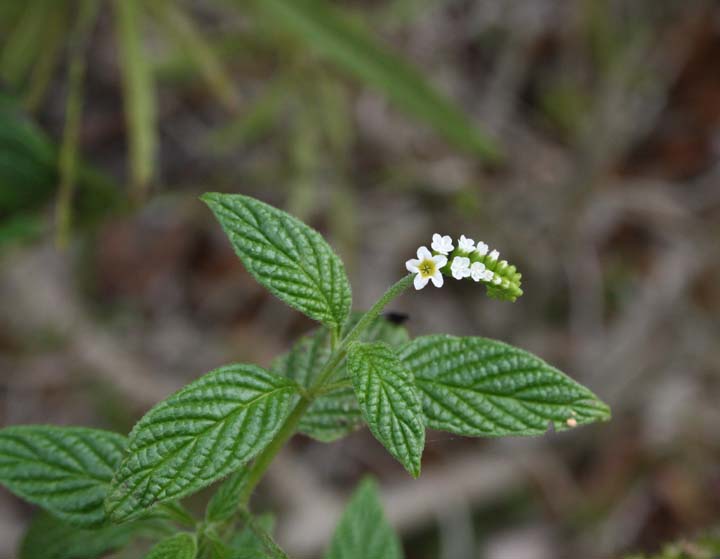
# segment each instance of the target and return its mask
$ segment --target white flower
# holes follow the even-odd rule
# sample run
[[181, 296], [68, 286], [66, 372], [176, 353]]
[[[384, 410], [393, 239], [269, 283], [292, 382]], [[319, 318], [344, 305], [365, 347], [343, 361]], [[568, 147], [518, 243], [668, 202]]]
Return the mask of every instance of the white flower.
[[452, 242], [452, 238], [448, 235], [442, 236], [436, 233], [437, 234], [433, 234], [431, 246], [433, 250], [444, 255], [448, 254], [452, 251], [454, 247]]
[[481, 256], [485, 256], [488, 252], [489, 248], [487, 244], [481, 241], [479, 243], [478, 241], [476, 248], [476, 252]]
[[489, 270], [487, 270], [484, 264], [480, 262], [474, 262], [470, 268], [470, 271], [472, 279], [477, 282], [482, 280], [483, 281], [488, 281], [492, 280], [493, 272]]
[[497, 260], [499, 257], [499, 253], [497, 250], [492, 250], [494, 251], [490, 252], [489, 257], [491, 260]]
[[458, 242], [458, 247], [462, 252], [468, 253], [472, 252], [475, 248], [475, 243], [473, 239], [468, 238], [463, 235], [462, 234]]
[[493, 279], [493, 283], [497, 285], [500, 285], [502, 282], [502, 280], [500, 276], [495, 276]]
[[471, 272], [470, 267], [470, 259], [466, 257], [458, 256], [453, 259], [451, 266], [451, 271], [454, 278], [459, 280], [470, 276]]
[[447, 264], [447, 258], [443, 255], [434, 255], [424, 246], [417, 249], [417, 259], [411, 259], [406, 261], [406, 268], [410, 273], [415, 273], [414, 284], [416, 290], [420, 290], [431, 280], [436, 287], [443, 287], [444, 278], [439, 270]]

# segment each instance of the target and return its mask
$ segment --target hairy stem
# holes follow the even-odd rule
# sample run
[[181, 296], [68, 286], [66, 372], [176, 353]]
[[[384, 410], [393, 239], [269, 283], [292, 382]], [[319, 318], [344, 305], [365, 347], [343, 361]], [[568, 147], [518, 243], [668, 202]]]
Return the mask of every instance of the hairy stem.
[[350, 344], [358, 339], [362, 333], [379, 315], [387, 304], [411, 285], [413, 278], [410, 274], [405, 276], [389, 288], [383, 295], [364, 315], [333, 352], [330, 358], [318, 375], [317, 379], [306, 395], [297, 404], [273, 439], [258, 456], [249, 471], [247, 480], [239, 500], [241, 506], [246, 506], [256, 486], [261, 480], [270, 464], [280, 450], [296, 431], [298, 425], [304, 414], [345, 357]]
[[289, 557], [285, 551], [278, 545], [272, 537], [253, 517], [246, 508], [241, 508], [240, 515], [245, 524], [255, 535], [259, 539], [263, 546], [273, 559], [289, 559]]

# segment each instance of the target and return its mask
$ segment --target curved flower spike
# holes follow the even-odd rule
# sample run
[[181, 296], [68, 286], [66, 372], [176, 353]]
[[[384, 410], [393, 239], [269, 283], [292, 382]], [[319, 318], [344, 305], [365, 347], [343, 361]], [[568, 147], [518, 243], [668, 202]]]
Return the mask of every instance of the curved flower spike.
[[424, 246], [418, 248], [417, 253], [417, 259], [410, 259], [406, 261], [406, 269], [410, 272], [416, 274], [414, 281], [415, 290], [421, 290], [430, 280], [436, 288], [442, 287], [444, 280], [441, 270], [447, 263], [447, 257], [441, 254], [435, 256]]
[[493, 298], [513, 302], [524, 293], [521, 288], [521, 275], [516, 268], [505, 260], [499, 260], [500, 254], [498, 250], [491, 250], [485, 242], [473, 240], [462, 234], [458, 240], [458, 247], [454, 249], [452, 237], [442, 236], [437, 233], [433, 235], [431, 246], [432, 253], [424, 246], [419, 248], [417, 252], [418, 259], [407, 260], [406, 265], [408, 271], [415, 274], [414, 283], [416, 289], [421, 289], [431, 280], [436, 287], [443, 286], [443, 275], [451, 276], [458, 280], [469, 278], [476, 282], [485, 284], [487, 295]]

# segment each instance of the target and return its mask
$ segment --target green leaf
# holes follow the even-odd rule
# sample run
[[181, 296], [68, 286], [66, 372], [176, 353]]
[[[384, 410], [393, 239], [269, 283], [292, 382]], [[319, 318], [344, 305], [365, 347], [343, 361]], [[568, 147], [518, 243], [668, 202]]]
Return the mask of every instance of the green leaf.
[[65, 521], [82, 526], [91, 526], [101, 524], [105, 518], [103, 504], [113, 472], [121, 459], [126, 440], [121, 435], [105, 431], [76, 427], [32, 426], [14, 426], [0, 430], [0, 482], [16, 495], [49, 511]]
[[[321, 396], [314, 401], [303, 416], [298, 427], [300, 432], [323, 442], [330, 442], [347, 434], [362, 425], [362, 418], [352, 388], [348, 386]], [[288, 354], [279, 358], [273, 363], [272, 370], [279, 374], [292, 379], [305, 388], [309, 388], [314, 382], [317, 375], [331, 356], [330, 343], [330, 336], [327, 330], [323, 328], [297, 342]]]
[[[32, 233], [41, 228], [42, 221], [47, 221], [42, 208], [54, 197], [58, 186], [57, 165], [59, 152], [57, 148], [49, 138], [22, 110], [16, 99], [0, 94], [0, 222], [3, 226], [13, 219], [33, 221]], [[86, 227], [121, 209], [124, 205], [117, 185], [79, 159], [77, 169], [78, 189], [73, 211], [78, 227]]]
[[372, 480], [366, 478], [355, 492], [336, 529], [325, 559], [400, 559], [402, 555], [400, 542], [384, 515], [375, 484]]
[[106, 504], [112, 519], [119, 522], [140, 513], [158, 503], [185, 496], [236, 470], [266, 446], [281, 426], [297, 396], [297, 387], [292, 381], [272, 374], [254, 365], [235, 364], [222, 367], [205, 375], [154, 407], [141, 419], [131, 432], [126, 457], [117, 469]]
[[209, 522], [221, 522], [227, 520], [237, 511], [242, 493], [246, 483], [248, 470], [245, 468], [231, 474], [219, 487], [209, 502], [206, 511], [206, 520]]
[[[299, 424], [299, 432], [323, 442], [331, 442], [340, 438], [360, 427], [364, 422], [344, 364], [343, 363], [335, 377], [337, 388], [317, 398], [306, 412]], [[295, 344], [289, 353], [277, 359], [274, 363], [272, 369], [276, 373], [292, 379], [305, 388], [310, 388], [331, 354], [329, 332], [325, 329], [318, 329]], [[409, 337], [405, 328], [380, 317], [371, 324], [361, 335], [360, 340], [369, 342], [383, 341], [392, 346], [398, 346], [408, 341]], [[344, 336], [357, 323], [364, 313], [353, 312], [343, 332]]]
[[143, 52], [141, 21], [143, 16], [141, 9], [143, 3], [138, 0], [115, 0], [115, 17], [118, 51], [122, 73], [122, 79], [126, 125], [129, 139], [130, 161], [130, 171], [134, 196], [138, 199], [143, 199], [153, 174], [156, 147], [155, 96], [153, 80], [147, 52]]
[[144, 522], [136, 522], [119, 525], [107, 525], [94, 529], [81, 528], [67, 524], [47, 513], [43, 513], [35, 516], [20, 545], [19, 559], [95, 559], [107, 553], [124, 547], [135, 537], [146, 533], [148, 535], [156, 534], [160, 530], [160, 525]]
[[416, 384], [422, 396], [424, 413], [427, 427], [469, 436], [537, 435], [545, 433], [550, 425], [560, 432], [574, 426], [610, 419], [610, 410], [592, 392], [532, 354], [498, 341], [477, 337], [456, 337], [444, 335], [434, 335], [416, 338], [400, 350], [400, 357], [414, 374]]
[[400, 360], [392, 348], [384, 343], [356, 343], [350, 347], [347, 366], [362, 413], [373, 434], [386, 448], [390, 453], [402, 463], [411, 475], [416, 477], [420, 474], [421, 459], [425, 438], [421, 402], [410, 371]]
[[473, 125], [470, 118], [430, 84], [417, 69], [403, 60], [379, 42], [365, 29], [322, 0], [261, 0], [254, 4], [261, 15], [265, 16], [272, 24], [301, 39], [317, 53], [332, 61], [339, 67], [386, 95], [401, 108], [412, 115], [424, 121], [460, 148], [468, 150], [489, 161], [495, 161], [500, 157], [495, 142]]
[[229, 194], [207, 193], [201, 197], [213, 211], [229, 238], [236, 252], [250, 273], [274, 294], [291, 306], [332, 329], [339, 329], [344, 323], [348, 315], [351, 303], [351, 290], [342, 262], [319, 233], [283, 211], [246, 196]]
[[57, 151], [52, 143], [39, 128], [25, 116], [17, 105], [12, 100], [6, 104], [0, 104], [0, 220], [16, 212], [34, 210], [50, 199], [57, 185]]
[[190, 533], [178, 533], [156, 544], [145, 557], [145, 559], [194, 559], [196, 556], [197, 548], [195, 539]]

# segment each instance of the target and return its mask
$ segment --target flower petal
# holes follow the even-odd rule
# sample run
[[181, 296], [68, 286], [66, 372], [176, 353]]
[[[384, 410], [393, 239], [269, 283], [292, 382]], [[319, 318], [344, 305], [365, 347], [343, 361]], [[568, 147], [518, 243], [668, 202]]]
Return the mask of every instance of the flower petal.
[[431, 259], [432, 257], [432, 253], [424, 246], [420, 246], [417, 251], [417, 255], [418, 259], [422, 261], [422, 260]]
[[405, 265], [407, 270], [412, 273], [417, 273], [419, 270], [419, 266], [421, 261], [416, 259], [410, 259], [406, 261]]
[[416, 290], [421, 290], [428, 283], [429, 279], [430, 278], [424, 277], [419, 273], [415, 276], [414, 281], [414, 286]]
[[432, 276], [431, 277], [432, 283], [438, 288], [442, 287], [444, 283], [444, 278], [442, 274], [438, 271], [436, 271], [436, 273]]
[[432, 257], [432, 259], [435, 264], [437, 268], [441, 268], [445, 266], [447, 263], [447, 257], [443, 255], [436, 255]]

